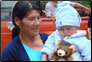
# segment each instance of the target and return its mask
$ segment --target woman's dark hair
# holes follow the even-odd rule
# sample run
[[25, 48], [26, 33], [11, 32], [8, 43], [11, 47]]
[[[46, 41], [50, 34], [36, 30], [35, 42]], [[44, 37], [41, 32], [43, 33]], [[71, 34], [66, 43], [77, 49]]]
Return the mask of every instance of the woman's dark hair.
[[[15, 5], [13, 9], [12, 15], [12, 19], [13, 23], [15, 26], [15, 27], [12, 33], [12, 36], [14, 38], [20, 31], [19, 27], [17, 26], [14, 20], [15, 17], [17, 16], [20, 21], [26, 16], [28, 12], [34, 9], [38, 10], [39, 12], [40, 10], [40, 16], [42, 13], [40, 5], [39, 6], [35, 3], [32, 3], [37, 1], [18, 1]], [[13, 34], [14, 33], [16, 32], [17, 34]]]
[[41, 10], [41, 8], [34, 3], [33, 3], [30, 1], [18, 1], [15, 5], [13, 9], [12, 15], [13, 17], [12, 16], [13, 20], [12, 18], [13, 22], [13, 23], [16, 27], [18, 25], [15, 24], [14, 17], [16, 16], [21, 20], [25, 17], [23, 16], [27, 16], [25, 15], [30, 11], [34, 9], [42, 11]]

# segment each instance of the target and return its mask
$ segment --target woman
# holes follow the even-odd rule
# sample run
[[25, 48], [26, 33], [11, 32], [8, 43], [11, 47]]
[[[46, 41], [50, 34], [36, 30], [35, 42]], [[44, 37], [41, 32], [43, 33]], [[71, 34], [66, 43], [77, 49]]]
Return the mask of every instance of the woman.
[[25, 1], [20, 1], [16, 3], [13, 9], [13, 13], [12, 14], [13, 18], [13, 22], [16, 28], [17, 27], [19, 30], [19, 35], [18, 35], [15, 37], [14, 38], [7, 46], [5, 46], [4, 50], [3, 48], [2, 56], [1, 60], [4, 61], [40, 61], [42, 57], [42, 53], [41, 55], [40, 51], [43, 47], [43, 45], [45, 42], [48, 36], [47, 34], [39, 33], [40, 26], [41, 22], [40, 17], [40, 12], [41, 12], [39, 8], [40, 7], [35, 6], [35, 4], [31, 4], [31, 2]]

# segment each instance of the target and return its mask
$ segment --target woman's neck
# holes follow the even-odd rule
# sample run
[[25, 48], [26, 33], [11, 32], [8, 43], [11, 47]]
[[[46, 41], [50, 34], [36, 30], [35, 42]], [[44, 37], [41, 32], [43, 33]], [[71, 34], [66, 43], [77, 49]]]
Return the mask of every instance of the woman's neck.
[[24, 35], [20, 33], [20, 35], [19, 36], [21, 41], [30, 48], [37, 50], [41, 50], [43, 48], [43, 44], [42, 40], [40, 36], [40, 34], [36, 35], [37, 36], [33, 36], [29, 35], [31, 36]]
[[29, 44], [34, 43], [37, 38], [38, 40], [40, 35], [38, 34], [34, 36], [30, 35], [25, 35], [27, 34], [20, 33], [19, 35], [20, 39], [22, 42], [27, 44], [28, 43]]

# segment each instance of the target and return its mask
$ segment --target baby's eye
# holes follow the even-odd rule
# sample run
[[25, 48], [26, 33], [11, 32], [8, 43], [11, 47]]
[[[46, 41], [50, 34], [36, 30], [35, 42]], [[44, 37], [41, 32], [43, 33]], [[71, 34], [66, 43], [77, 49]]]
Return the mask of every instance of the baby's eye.
[[67, 30], [71, 30], [71, 28], [67, 28]]
[[63, 31], [65, 29], [62, 28], [60, 28], [58, 29]]

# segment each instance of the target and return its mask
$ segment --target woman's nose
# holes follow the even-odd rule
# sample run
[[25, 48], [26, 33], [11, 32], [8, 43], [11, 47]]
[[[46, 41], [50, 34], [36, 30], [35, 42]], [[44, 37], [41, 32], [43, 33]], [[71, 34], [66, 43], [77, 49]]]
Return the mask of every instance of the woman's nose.
[[35, 25], [39, 25], [40, 24], [40, 20], [36, 18], [34, 23]]

